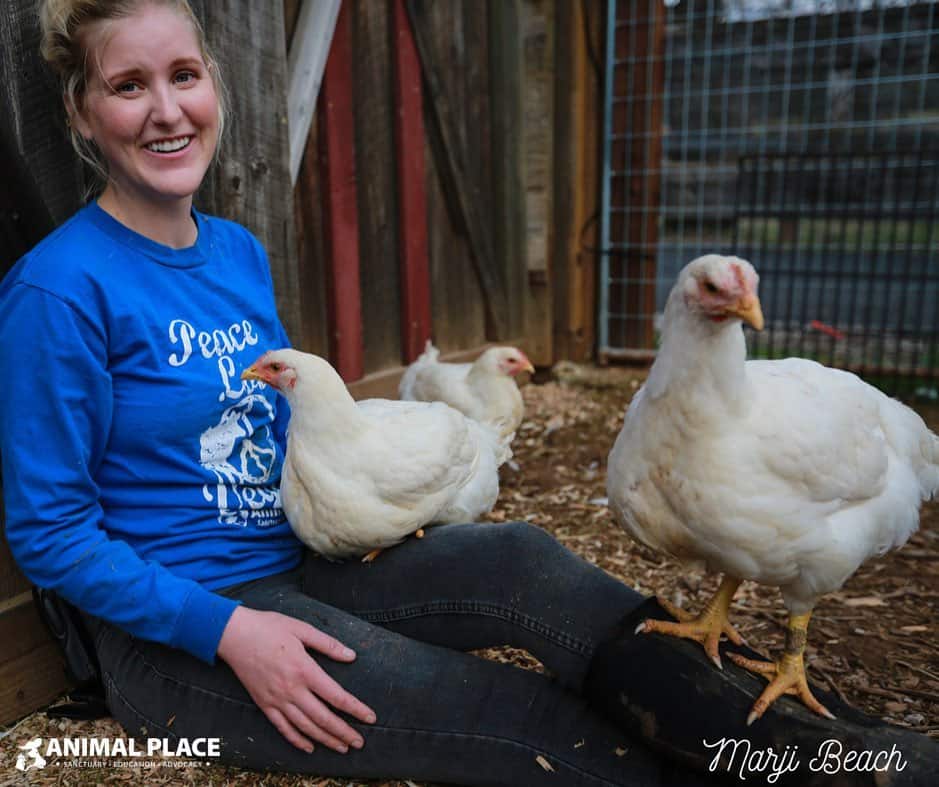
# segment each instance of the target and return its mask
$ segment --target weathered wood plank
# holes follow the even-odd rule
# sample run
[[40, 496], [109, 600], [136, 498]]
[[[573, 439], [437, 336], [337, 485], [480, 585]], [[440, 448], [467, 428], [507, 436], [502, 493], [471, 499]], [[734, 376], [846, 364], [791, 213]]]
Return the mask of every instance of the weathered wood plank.
[[295, 191], [295, 223], [297, 230], [298, 261], [303, 324], [301, 336], [295, 339], [297, 348], [325, 357], [329, 356], [329, 329], [326, 286], [327, 253], [323, 225], [323, 204], [319, 132], [319, 123], [314, 123], [308, 136], [306, 150]]
[[[2, 518], [0, 518], [0, 604], [30, 589], [30, 583], [22, 574], [14, 560], [7, 542], [2, 532]], [[0, 642], [0, 653], [4, 652], [2, 642]]]
[[[477, 185], [480, 174], [486, 171], [474, 160], [470, 160], [464, 135], [475, 135], [488, 127], [478, 121], [479, 114], [471, 108], [486, 95], [486, 84], [479, 76], [479, 49], [473, 48], [473, 57], [466, 57], [460, 62], [469, 84], [473, 86], [465, 100], [471, 105], [469, 112], [460, 112], [467, 104], [458, 102], [441, 76], [455, 56], [460, 58], [465, 48], [451, 45], [453, 32], [434, 25], [434, 4], [423, 0], [408, 0], [408, 9], [420, 57], [427, 94], [441, 154], [438, 171], [445, 185], [444, 193], [451, 204], [451, 211], [467, 235], [472, 252], [472, 258], [484, 293], [489, 335], [497, 340], [506, 336], [508, 303], [497, 268], [489, 215], [486, 209], [490, 202], [486, 193]], [[446, 4], [446, 10], [454, 15], [467, 14], [461, 21], [464, 25], [485, 24], [485, 16], [481, 11], [489, 7], [476, 4]]]
[[553, 247], [554, 291], [554, 356], [584, 361], [592, 354], [595, 332], [594, 300], [596, 261], [592, 249], [596, 248], [594, 215], [597, 207], [597, 119], [600, 114], [597, 67], [591, 62], [586, 44], [588, 34], [594, 42], [593, 51], [602, 51], [596, 46], [602, 7], [599, 3], [572, 4], [563, 0], [557, 0], [555, 7], [557, 35], [556, 90], [555, 96], [554, 217], [555, 233]]
[[391, 47], [391, 4], [362, 0], [354, 0], [350, 7], [353, 24], [354, 56], [352, 60], [354, 77], [356, 179], [359, 213], [360, 273], [364, 346], [364, 370], [370, 373], [399, 365], [401, 361], [401, 305], [397, 258], [399, 239], [398, 212], [396, 195], [393, 79], [393, 59]]
[[289, 158], [291, 182], [296, 183], [321, 84], [323, 72], [340, 6], [341, 0], [306, 0], [302, 3], [297, 19], [288, 54], [288, 93], [287, 102], [289, 133]]
[[291, 337], [301, 336], [302, 326], [291, 186], [288, 156], [289, 150], [286, 99], [287, 78], [283, 4], [251, 4], [233, 0], [193, 0], [193, 7], [203, 22], [208, 40], [218, 59], [232, 98], [232, 113], [220, 156], [220, 166], [212, 168], [197, 196], [197, 204], [204, 210], [242, 223], [256, 235], [268, 252], [280, 315]]
[[[462, 218], [455, 200], [446, 196], [447, 183], [439, 170], [445, 156], [437, 124], [431, 120], [425, 83], [425, 113], [427, 144], [425, 156], [428, 220], [428, 243], [431, 280], [431, 307], [434, 342], [443, 352], [477, 346], [487, 341], [485, 299]], [[465, 50], [466, 43], [462, 28], [462, 3], [432, 3], [427, 6], [429, 25], [435, 36], [450, 42], [455, 51]], [[455, 106], [464, 107], [468, 100], [463, 64], [454, 57], [439, 63], [440, 76]], [[485, 118], [478, 118], [477, 124], [485, 123]], [[480, 169], [486, 162], [477, 162]]]
[[[442, 179], [437, 170], [437, 157], [429, 149], [424, 153], [427, 172], [428, 218], [428, 241], [431, 282], [431, 307], [434, 343], [443, 351], [477, 346], [487, 341], [485, 299], [465, 235], [455, 223], [443, 192]], [[432, 125], [428, 127], [429, 142], [436, 147], [435, 131]]]
[[350, 7], [347, 3], [340, 11], [326, 68], [317, 115], [322, 153], [321, 175], [323, 183], [324, 230], [327, 253], [327, 301], [331, 362], [346, 382], [359, 379], [364, 374], [360, 277], [359, 233], [357, 198], [352, 57], [352, 24]]
[[81, 166], [69, 143], [65, 125], [65, 114], [56, 78], [44, 64], [39, 54], [39, 38], [38, 17], [34, 0], [13, 0], [0, 5], [0, 106], [4, 107], [6, 134], [11, 143], [11, 151], [21, 159], [32, 178], [43, 203], [56, 225], [66, 219], [81, 206], [82, 184]]
[[65, 672], [63, 657], [41, 621], [33, 603], [31, 594], [27, 592], [0, 605], [0, 642], [3, 646], [0, 656], [0, 724], [8, 724], [51, 702], [71, 687]]
[[395, 156], [397, 177], [399, 256], [401, 303], [401, 348], [403, 361], [408, 364], [417, 358], [431, 334], [430, 275], [428, 253], [428, 218], [426, 198], [425, 141], [423, 118], [423, 98], [420, 65], [413, 33], [403, 0], [392, 0], [394, 53], [395, 137]]
[[520, 24], [521, 0], [504, 0], [490, 5], [488, 30], [489, 48], [489, 79], [492, 162], [491, 192], [493, 209], [491, 213], [496, 267], [501, 273], [501, 283], [507, 302], [505, 330], [512, 335], [519, 335], [525, 328], [525, 304], [524, 293], [527, 288], [527, 277], [525, 247], [526, 241], [526, 196], [523, 171], [524, 115], [522, 91], [523, 73]]
[[25, 159], [20, 155], [17, 144], [7, 118], [0, 118], [0, 166], [4, 175], [0, 183], [0, 277], [26, 252], [54, 228], [55, 224], [38, 190], [38, 185], [28, 169]]
[[555, 24], [553, 0], [527, 0], [522, 3], [521, 40], [524, 62], [524, 181], [527, 236], [524, 249], [528, 278], [525, 306], [525, 350], [535, 366], [550, 366], [555, 361], [553, 339], [554, 272], [551, 263], [554, 155]]

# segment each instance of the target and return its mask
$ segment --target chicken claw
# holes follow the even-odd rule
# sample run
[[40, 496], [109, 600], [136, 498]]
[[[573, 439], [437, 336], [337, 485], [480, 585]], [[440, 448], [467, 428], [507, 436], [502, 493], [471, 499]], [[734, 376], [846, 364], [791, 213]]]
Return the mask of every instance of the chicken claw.
[[[376, 548], [365, 555], [361, 558], [361, 562], [366, 563], [370, 563], [374, 561], [383, 550], [383, 548]], [[425, 534], [424, 528], [420, 528], [414, 532], [414, 536], [419, 539], [424, 538]]]
[[791, 617], [788, 628], [785, 650], [779, 662], [766, 662], [747, 658], [739, 654], [728, 653], [729, 658], [737, 665], [747, 670], [763, 676], [770, 681], [753, 706], [746, 722], [748, 726], [761, 717], [775, 700], [784, 694], [796, 696], [813, 712], [828, 719], [835, 719], [834, 715], [814, 697], [808, 684], [805, 672], [803, 656], [810, 613], [804, 615]]
[[727, 576], [723, 580], [718, 590], [703, 612], [698, 617], [659, 597], [658, 603], [680, 622], [663, 621], [650, 618], [642, 622], [636, 629], [636, 633], [657, 633], [695, 640], [703, 645], [710, 660], [721, 670], [722, 666], [718, 648], [721, 635], [725, 634], [732, 643], [739, 645], [745, 644], [744, 639], [729, 621], [727, 614], [733, 596], [740, 583], [738, 579]]

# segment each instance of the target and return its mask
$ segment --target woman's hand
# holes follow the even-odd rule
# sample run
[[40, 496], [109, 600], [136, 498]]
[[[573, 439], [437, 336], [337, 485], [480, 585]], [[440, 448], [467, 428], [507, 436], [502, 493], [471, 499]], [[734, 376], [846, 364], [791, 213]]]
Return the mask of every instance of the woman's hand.
[[227, 662], [265, 715], [292, 745], [311, 753], [314, 739], [339, 752], [345, 753], [349, 746], [360, 749], [364, 743], [358, 732], [332, 710], [331, 706], [367, 723], [375, 722], [375, 713], [328, 676], [305, 649], [310, 648], [338, 661], [349, 662], [355, 660], [355, 653], [336, 640], [303, 621], [272, 611], [260, 611], [240, 606], [235, 609], [224, 631], [216, 654]]

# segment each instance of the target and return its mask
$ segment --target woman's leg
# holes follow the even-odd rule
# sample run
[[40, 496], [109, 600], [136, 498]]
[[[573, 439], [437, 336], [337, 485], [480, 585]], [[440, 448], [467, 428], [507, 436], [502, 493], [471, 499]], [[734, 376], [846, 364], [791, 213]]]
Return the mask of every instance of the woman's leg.
[[533, 654], [565, 685], [579, 690], [596, 647], [614, 635], [621, 620], [646, 598], [567, 549], [544, 530], [521, 521], [503, 524], [446, 525], [428, 529], [423, 539], [412, 538], [382, 553], [373, 563], [332, 563], [311, 555], [305, 565], [303, 590], [314, 598], [417, 640], [467, 651], [501, 644], [524, 648]]
[[178, 650], [134, 639], [113, 626], [91, 619], [111, 711], [130, 734], [143, 737], [221, 737], [224, 762], [251, 768], [312, 773], [348, 778], [391, 777], [473, 785], [539, 786], [698, 784], [697, 777], [671, 770], [666, 778], [660, 761], [588, 709], [581, 699], [539, 674], [416, 641], [368, 623], [310, 598], [300, 591], [298, 573], [256, 581], [226, 592], [254, 608], [276, 610], [309, 622], [357, 650], [357, 661], [345, 665], [320, 657], [319, 664], [342, 685], [377, 711], [378, 722], [371, 726], [354, 723], [365, 739], [365, 748], [342, 756], [320, 745], [309, 755], [289, 745], [263, 715], [224, 662], [211, 667]]

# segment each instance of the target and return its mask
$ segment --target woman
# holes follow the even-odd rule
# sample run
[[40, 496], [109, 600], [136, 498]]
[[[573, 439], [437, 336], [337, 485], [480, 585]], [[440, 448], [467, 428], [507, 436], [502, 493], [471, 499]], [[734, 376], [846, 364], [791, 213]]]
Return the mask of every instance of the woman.
[[[282, 513], [278, 490], [287, 414], [272, 390], [238, 376], [263, 349], [288, 345], [277, 315], [265, 253], [245, 228], [195, 211], [192, 199], [216, 153], [225, 114], [220, 75], [187, 0], [48, 0], [42, 4], [43, 55], [61, 76], [73, 145], [103, 177], [101, 194], [19, 261], [0, 287], [0, 374], [7, 383], [7, 404], [0, 412], [7, 538], [18, 564], [35, 584], [53, 589], [86, 613], [103, 673], [109, 708], [131, 736], [221, 737], [223, 761], [251, 767], [356, 777], [409, 777], [467, 784], [552, 785], [660, 784], [660, 764], [577, 696], [597, 644], [613, 635], [619, 620], [643, 599], [526, 524], [449, 526], [432, 529], [422, 542], [393, 548], [373, 566], [306, 561]], [[525, 647], [541, 659], [558, 680], [459, 652], [502, 643]]]

